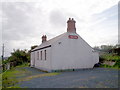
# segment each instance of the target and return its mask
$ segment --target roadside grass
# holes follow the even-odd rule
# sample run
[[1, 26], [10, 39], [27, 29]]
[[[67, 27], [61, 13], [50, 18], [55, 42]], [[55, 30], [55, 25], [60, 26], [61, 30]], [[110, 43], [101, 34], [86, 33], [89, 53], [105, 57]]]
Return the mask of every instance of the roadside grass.
[[40, 77], [51, 76], [59, 75], [61, 73], [46, 73], [44, 74], [40, 74], [27, 77], [21, 79], [20, 81], [26, 81], [31, 80], [31, 79]]
[[0, 75], [2, 72], [2, 64], [0, 59]]
[[81, 86], [79, 87], [75, 87], [78, 88], [89, 88], [86, 86]]
[[14, 85], [16, 86], [6, 87], [9, 88], [22, 88], [18, 86], [20, 85]]
[[[2, 83], [1, 81], [2, 85], [1, 83], [2, 88], [20, 88], [19, 85], [17, 85], [18, 82], [27, 81], [32, 79], [35, 78], [48, 76], [52, 76], [60, 74], [61, 73], [45, 73], [34, 75], [33, 75], [31, 71], [24, 69], [24, 67], [28, 67], [28, 65], [26, 64], [24, 64], [13, 68], [12, 69], [7, 71], [3, 73], [2, 74]], [[26, 74], [29, 75], [31, 76], [26, 76]]]
[[120, 56], [113, 54], [104, 54], [99, 57], [103, 58], [104, 60], [111, 61], [119, 61], [120, 60]]
[[110, 53], [111, 54], [104, 54], [99, 57], [104, 61], [102, 62], [107, 61], [114, 61], [116, 63], [112, 66], [109, 65], [103, 64], [99, 67], [109, 68], [118, 69], [120, 69], [120, 56]]
[[2, 64], [2, 60], [0, 58], [0, 66]]
[[2, 74], [0, 74], [0, 90], [2, 89]]
[[7, 71], [2, 74], [2, 80], [3, 88], [5, 88], [9, 86], [14, 86], [15, 84], [19, 82], [19, 80], [15, 77], [19, 76], [23, 76], [28, 73], [30, 73], [30, 72], [22, 68], [22, 69], [20, 68], [25, 66], [22, 65], [20, 66], [16, 66], [18, 67], [12, 68], [12, 69]]
[[120, 69], [118, 66], [112, 66], [104, 64], [103, 64], [101, 65], [100, 66], [100, 67], [109, 68], [116, 69]]
[[112, 54], [105, 54], [100, 56], [106, 60], [111, 61], [119, 61], [120, 60], [120, 56]]

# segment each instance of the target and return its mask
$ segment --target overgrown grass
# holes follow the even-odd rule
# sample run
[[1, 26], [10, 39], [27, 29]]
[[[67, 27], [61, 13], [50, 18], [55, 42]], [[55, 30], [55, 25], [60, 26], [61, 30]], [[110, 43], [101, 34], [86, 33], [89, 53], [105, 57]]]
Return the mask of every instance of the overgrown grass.
[[115, 54], [111, 54], [113, 53], [109, 54], [104, 54], [100, 56], [100, 60], [101, 59], [104, 61], [102, 62], [107, 61], [114, 61], [115, 63], [113, 66], [102, 64], [101, 67], [109, 68], [113, 68], [118, 69], [120, 68], [120, 56], [119, 56]]
[[2, 89], [2, 74], [0, 74], [0, 90]]
[[14, 85], [16, 86], [6, 87], [9, 88], [22, 88], [18, 85]]
[[[61, 73], [45, 73], [41, 74], [33, 75], [31, 71], [29, 71], [26, 69], [24, 69], [24, 67], [28, 67], [28, 64], [25, 64], [18, 66], [14, 68], [12, 68], [12, 69], [5, 72], [4, 72], [2, 76], [4, 76], [2, 78], [3, 82], [2, 80], [3, 88], [19, 88], [19, 86], [16, 86], [17, 83], [23, 81], [32, 80], [30, 79], [41, 77], [48, 76], [52, 76], [60, 74]], [[29, 75], [31, 76], [26, 76], [26, 74]]]
[[60, 74], [61, 73], [45, 73], [43, 74], [34, 75], [27, 77], [23, 78], [19, 81], [26, 81], [30, 80], [34, 78], [43, 77], [48, 76], [52, 76]]
[[0, 58], [0, 66], [2, 64], [2, 60]]
[[9, 86], [13, 86], [18, 82], [20, 81], [15, 77], [26, 75], [24, 74], [29, 73], [30, 73], [30, 72], [20, 67], [24, 67], [24, 65], [20, 65], [22, 66], [18, 66], [14, 68], [12, 68], [12, 69], [7, 71], [3, 73], [2, 78], [3, 89], [4, 88]]
[[103, 64], [99, 67], [110, 68], [115, 69], [119, 69], [119, 67], [117, 66], [112, 66], [104, 64]]
[[104, 54], [99, 57], [103, 58], [104, 60], [113, 61], [120, 61], [120, 56], [113, 54]]

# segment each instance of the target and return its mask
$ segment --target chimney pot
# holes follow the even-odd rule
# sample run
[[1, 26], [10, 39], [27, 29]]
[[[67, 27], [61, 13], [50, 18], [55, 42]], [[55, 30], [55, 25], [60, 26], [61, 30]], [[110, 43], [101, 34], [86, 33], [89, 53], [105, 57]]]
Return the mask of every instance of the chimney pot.
[[69, 20], [67, 22], [67, 32], [69, 32], [76, 33], [76, 29], [75, 24], [76, 23], [74, 19], [72, 17], [72, 21], [71, 18], [69, 18]]
[[48, 36], [44, 35], [42, 37], [42, 43], [46, 41], [47, 41], [47, 37]]

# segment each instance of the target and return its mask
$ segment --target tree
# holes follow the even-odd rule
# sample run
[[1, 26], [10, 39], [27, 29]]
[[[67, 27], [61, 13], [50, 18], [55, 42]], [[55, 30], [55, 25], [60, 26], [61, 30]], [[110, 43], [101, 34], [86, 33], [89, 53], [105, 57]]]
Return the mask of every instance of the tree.
[[99, 46], [95, 46], [94, 48], [93, 46], [94, 50], [100, 50], [100, 47]]
[[18, 65], [25, 63], [23, 62], [30, 62], [30, 53], [27, 52], [27, 50], [22, 50], [16, 49], [18, 50], [14, 50], [14, 52], [12, 52], [10, 57], [7, 59], [11, 62], [17, 63], [15, 64]]
[[37, 45], [33, 45], [35, 46], [31, 46], [31, 50], [39, 46]]
[[114, 46], [110, 45], [101, 45], [101, 50], [105, 52], [109, 52], [110, 50], [114, 48]]

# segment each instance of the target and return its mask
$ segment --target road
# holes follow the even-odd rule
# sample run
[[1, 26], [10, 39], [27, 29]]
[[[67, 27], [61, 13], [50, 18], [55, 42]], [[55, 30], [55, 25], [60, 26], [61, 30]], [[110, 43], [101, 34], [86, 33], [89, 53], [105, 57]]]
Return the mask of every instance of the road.
[[[101, 68], [93, 68], [95, 69], [82, 70], [65, 72], [61, 72], [61, 74], [53, 76], [49, 76], [36, 78], [33, 79], [28, 81], [24, 81], [19, 83], [20, 87], [35, 88], [118, 88], [118, 71], [117, 69]], [[33, 71], [35, 72], [33, 73], [39, 73], [37, 72]]]

